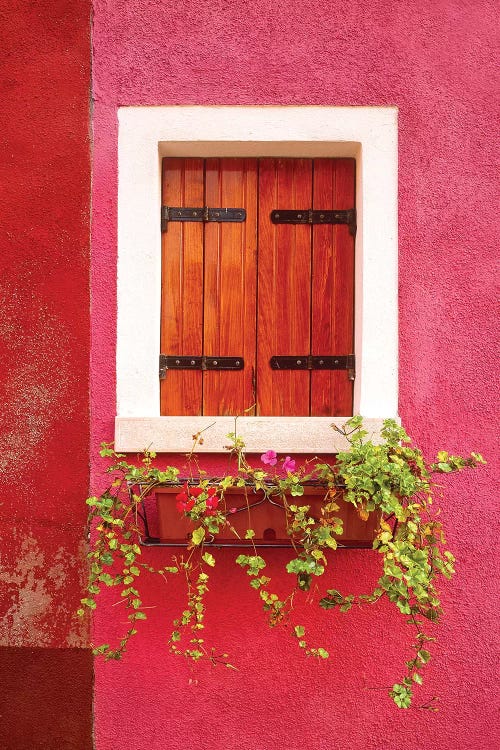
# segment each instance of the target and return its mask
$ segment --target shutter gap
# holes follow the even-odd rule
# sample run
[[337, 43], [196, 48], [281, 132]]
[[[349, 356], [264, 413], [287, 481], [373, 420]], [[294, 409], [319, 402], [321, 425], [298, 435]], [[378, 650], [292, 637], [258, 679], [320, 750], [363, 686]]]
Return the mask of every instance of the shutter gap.
[[255, 256], [256, 260], [255, 267], [255, 287], [256, 293], [255, 316], [255, 349], [254, 360], [252, 364], [252, 390], [254, 406], [253, 414], [258, 415], [260, 411], [257, 401], [258, 384], [257, 381], [257, 358], [259, 354], [258, 345], [259, 335], [258, 331], [259, 291], [259, 274], [258, 276], [260, 254], [259, 249], [260, 206], [260, 177], [261, 159], [257, 159], [256, 182], [256, 228], [255, 239], [256, 243]]
[[[202, 318], [201, 322], [202, 330], [202, 355], [206, 355], [205, 348], [205, 276], [206, 272], [205, 263], [206, 223], [203, 223], [202, 228], [202, 298], [201, 302], [202, 310]], [[201, 377], [201, 398], [200, 409], [202, 416], [204, 413], [204, 392], [206, 373], [202, 370]], [[206, 159], [203, 159], [203, 206], [207, 205], [206, 202]]]
[[[310, 274], [309, 279], [310, 299], [309, 322], [309, 354], [313, 353], [313, 281], [314, 255], [314, 236], [313, 227], [311, 224], [310, 229]], [[315, 160], [311, 159], [311, 209], [314, 209], [314, 194]], [[312, 392], [313, 374], [311, 370], [309, 373], [309, 416], [311, 416], [312, 410]]]

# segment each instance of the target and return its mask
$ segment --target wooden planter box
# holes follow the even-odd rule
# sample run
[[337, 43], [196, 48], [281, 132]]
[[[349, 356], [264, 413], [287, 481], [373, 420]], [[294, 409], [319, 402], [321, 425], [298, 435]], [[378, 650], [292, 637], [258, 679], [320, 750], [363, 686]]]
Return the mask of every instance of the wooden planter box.
[[[273, 502], [264, 499], [263, 494], [250, 491], [245, 495], [241, 488], [231, 488], [225, 491], [225, 500], [227, 509], [236, 508], [236, 512], [228, 515], [228, 520], [242, 538], [236, 538], [233, 532], [227, 527], [221, 530], [217, 537], [209, 541], [214, 544], [242, 546], [252, 546], [251, 540], [244, 540], [246, 529], [252, 528], [255, 532], [254, 543], [258, 545], [273, 546], [291, 546], [291, 542], [286, 532], [286, 516], [283, 507], [274, 503], [279, 503], [279, 498], [273, 498]], [[161, 543], [188, 544], [193, 524], [176, 509], [176, 495], [180, 492], [181, 487], [155, 487], [158, 516], [159, 535]], [[367, 521], [363, 521], [352, 504], [343, 502], [340, 492], [335, 499], [340, 508], [334, 515], [343, 520], [343, 535], [337, 538], [339, 545], [353, 547], [371, 547], [378, 524], [378, 516], [372, 513]], [[288, 502], [293, 505], [310, 505], [310, 515], [319, 519], [325, 496], [325, 488], [306, 488], [303, 496], [289, 498]]]

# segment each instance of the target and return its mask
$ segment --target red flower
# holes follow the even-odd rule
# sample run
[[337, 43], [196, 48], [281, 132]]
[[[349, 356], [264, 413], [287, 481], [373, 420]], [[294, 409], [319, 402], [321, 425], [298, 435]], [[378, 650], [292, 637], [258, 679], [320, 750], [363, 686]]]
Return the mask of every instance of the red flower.
[[195, 500], [187, 495], [185, 492], [180, 492], [176, 497], [177, 501], [176, 506], [177, 510], [181, 513], [185, 512], [189, 512], [194, 506]]
[[196, 498], [200, 496], [204, 491], [204, 489], [200, 487], [191, 487], [189, 491], [191, 495], [192, 496]]

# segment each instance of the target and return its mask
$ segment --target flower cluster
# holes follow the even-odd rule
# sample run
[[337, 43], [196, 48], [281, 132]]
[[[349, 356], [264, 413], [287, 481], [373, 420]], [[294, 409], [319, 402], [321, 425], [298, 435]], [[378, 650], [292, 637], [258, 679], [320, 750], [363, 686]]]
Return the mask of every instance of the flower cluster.
[[[266, 465], [272, 466], [276, 466], [278, 462], [278, 457], [276, 452], [272, 450], [268, 450], [267, 452], [261, 455], [261, 462]], [[289, 456], [286, 456], [282, 461], [282, 467], [285, 472], [290, 473], [294, 473], [296, 466], [296, 461]]]
[[217, 510], [219, 503], [219, 499], [217, 495], [217, 491], [215, 487], [204, 488], [202, 487], [191, 487], [186, 483], [182, 491], [176, 495], [176, 508], [181, 513], [189, 513], [197, 506], [196, 510], [198, 511], [197, 515], [214, 516], [217, 514]]

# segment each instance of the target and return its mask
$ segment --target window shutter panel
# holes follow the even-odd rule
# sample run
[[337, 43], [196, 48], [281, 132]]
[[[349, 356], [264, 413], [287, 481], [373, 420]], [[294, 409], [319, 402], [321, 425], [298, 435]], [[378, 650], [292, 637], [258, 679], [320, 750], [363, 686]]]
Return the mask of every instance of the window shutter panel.
[[[201, 303], [203, 296], [203, 223], [170, 222], [167, 231], [162, 234], [162, 279], [161, 352], [168, 355], [184, 355], [201, 356], [203, 352], [203, 307]], [[202, 159], [172, 159], [163, 159], [162, 205], [185, 207], [204, 206], [204, 168]], [[161, 381], [161, 415], [198, 415], [202, 413], [202, 371], [169, 370], [166, 379]]]
[[244, 357], [245, 370], [227, 371], [206, 371], [203, 375], [203, 413], [209, 415], [232, 415], [253, 414], [255, 399], [253, 388], [256, 338], [256, 265], [257, 235], [257, 163], [255, 159], [207, 159], [206, 164], [206, 206], [214, 207], [246, 208], [246, 220], [242, 223], [224, 223], [210, 222], [205, 225], [205, 276], [203, 306], [204, 354], [208, 356]]
[[[312, 322], [311, 355], [329, 354], [346, 355], [354, 352], [354, 238], [345, 224], [333, 225], [314, 225], [312, 232], [313, 241], [312, 260]], [[355, 159], [316, 159], [314, 163], [313, 210], [353, 209], [355, 205]], [[353, 384], [345, 370], [313, 371], [311, 375], [311, 416], [352, 416], [353, 402]]]
[[270, 213], [276, 209], [309, 209], [312, 196], [312, 161], [307, 159], [261, 159], [259, 171], [259, 242], [258, 267], [257, 403], [259, 415], [279, 415], [302, 416], [309, 415], [310, 375], [308, 371], [278, 371], [270, 369], [269, 360], [274, 355], [310, 354], [311, 256], [311, 226], [305, 225], [271, 224]]

